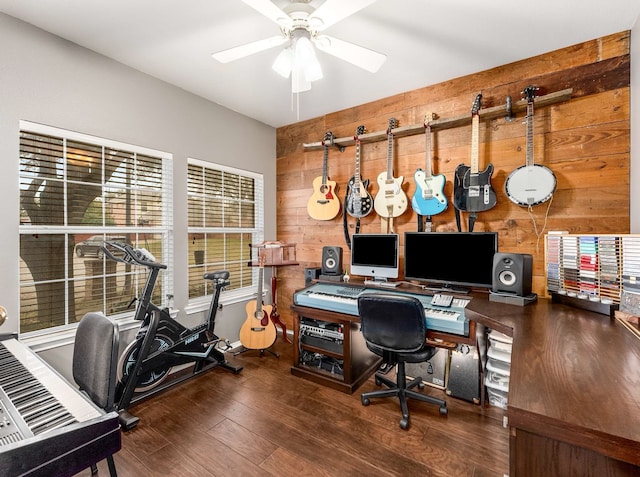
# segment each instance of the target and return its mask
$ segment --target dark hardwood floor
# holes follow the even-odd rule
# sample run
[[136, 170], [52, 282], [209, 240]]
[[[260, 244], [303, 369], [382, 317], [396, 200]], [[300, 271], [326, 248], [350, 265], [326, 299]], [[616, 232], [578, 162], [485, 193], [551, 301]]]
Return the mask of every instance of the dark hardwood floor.
[[[136, 428], [123, 434], [123, 447], [115, 457], [119, 477], [196, 476], [287, 476], [298, 475], [321, 476], [415, 476], [501, 477], [508, 473], [508, 430], [502, 426], [504, 411], [491, 407], [483, 407], [447, 396], [449, 411], [447, 416], [440, 416], [437, 406], [410, 400], [411, 427], [406, 432], [399, 427], [400, 410], [396, 399], [375, 399], [367, 408], [360, 403], [360, 393], [377, 388], [372, 377], [351, 396], [291, 375], [292, 347], [278, 338], [274, 347], [281, 355], [279, 359], [267, 353], [262, 356], [255, 350], [228, 359], [245, 366], [238, 376], [219, 368], [191, 379], [131, 409], [141, 420]], [[427, 386], [425, 391], [441, 397], [445, 396], [444, 392]], [[109, 476], [105, 460], [99, 464], [100, 475]], [[88, 470], [78, 475], [90, 476]]]

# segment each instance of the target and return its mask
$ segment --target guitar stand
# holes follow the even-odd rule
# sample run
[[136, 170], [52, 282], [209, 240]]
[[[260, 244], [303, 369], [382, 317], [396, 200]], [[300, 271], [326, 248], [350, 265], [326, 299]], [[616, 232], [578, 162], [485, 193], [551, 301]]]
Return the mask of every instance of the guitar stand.
[[[280, 355], [276, 352], [274, 351], [270, 348], [266, 348], [264, 349], [259, 349], [260, 356], [261, 358], [264, 354], [266, 352], [270, 353], [275, 357], [279, 359]], [[242, 348], [238, 351], [234, 352], [233, 355], [236, 356], [245, 353], [249, 351], [253, 351], [253, 349], [242, 346]]]

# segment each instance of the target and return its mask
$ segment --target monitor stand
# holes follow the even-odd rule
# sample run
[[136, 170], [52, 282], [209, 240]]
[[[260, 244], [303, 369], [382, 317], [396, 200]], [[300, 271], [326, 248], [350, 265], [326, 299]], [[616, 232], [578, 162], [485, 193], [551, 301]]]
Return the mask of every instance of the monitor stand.
[[422, 289], [428, 291], [432, 291], [440, 293], [441, 292], [447, 292], [459, 294], [469, 294], [471, 290], [470, 288], [450, 285], [445, 285], [438, 286], [422, 286]]
[[387, 279], [383, 278], [376, 278], [372, 279], [366, 279], [364, 282], [365, 285], [370, 285], [383, 287], [388, 288], [394, 288], [399, 286], [401, 282], [397, 281], [387, 281]]

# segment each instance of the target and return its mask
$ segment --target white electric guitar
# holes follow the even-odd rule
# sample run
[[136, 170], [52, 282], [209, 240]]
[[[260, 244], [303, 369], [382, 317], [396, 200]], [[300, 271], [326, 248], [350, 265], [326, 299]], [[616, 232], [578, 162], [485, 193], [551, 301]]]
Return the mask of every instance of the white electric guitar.
[[557, 182], [554, 174], [548, 167], [538, 164], [534, 164], [533, 142], [533, 132], [534, 102], [535, 92], [538, 88], [534, 86], [529, 86], [521, 93], [527, 98], [526, 137], [526, 164], [515, 169], [508, 177], [505, 183], [505, 190], [509, 199], [518, 205], [527, 207], [541, 204], [551, 199], [556, 188]]
[[374, 200], [374, 208], [377, 214], [383, 218], [391, 218], [400, 216], [407, 210], [408, 202], [407, 196], [402, 188], [403, 176], [396, 178], [393, 177], [393, 138], [392, 129], [397, 126], [397, 121], [394, 117], [389, 120], [389, 125], [387, 133], [388, 137], [388, 147], [387, 170], [379, 174], [377, 181], [379, 186], [379, 190]]

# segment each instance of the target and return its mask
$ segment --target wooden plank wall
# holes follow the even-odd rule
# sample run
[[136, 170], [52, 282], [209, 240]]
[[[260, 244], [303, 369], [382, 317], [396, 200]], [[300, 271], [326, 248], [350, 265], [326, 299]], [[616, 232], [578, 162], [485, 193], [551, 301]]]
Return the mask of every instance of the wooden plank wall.
[[[442, 119], [469, 113], [476, 95], [483, 92], [483, 108], [505, 104], [508, 94], [516, 101], [521, 99], [521, 91], [528, 85], [539, 86], [539, 96], [570, 88], [574, 89], [570, 100], [551, 106], [535, 109], [534, 134], [535, 162], [546, 165], [555, 173], [558, 184], [552, 201], [533, 207], [532, 213], [510, 201], [504, 191], [505, 179], [515, 168], [525, 163], [526, 143], [525, 113], [519, 113], [515, 121], [508, 122], [503, 118], [481, 121], [479, 147], [480, 171], [491, 161], [495, 168], [491, 183], [498, 196], [497, 207], [479, 214], [474, 231], [498, 231], [500, 252], [530, 253], [534, 256], [533, 288], [540, 296], [546, 296], [544, 266], [544, 232], [551, 230], [565, 230], [571, 233], [629, 233], [630, 109], [630, 75], [629, 32], [625, 31], [492, 69], [390, 97], [277, 129], [277, 240], [297, 244], [298, 266], [279, 267], [278, 308], [285, 323], [292, 324], [291, 305], [294, 291], [304, 286], [304, 268], [320, 266], [322, 246], [337, 245], [343, 248], [345, 264], [350, 259], [344, 236], [342, 214], [330, 221], [315, 221], [307, 215], [307, 201], [313, 192], [312, 180], [322, 174], [323, 151], [304, 151], [303, 144], [321, 141], [326, 131], [332, 131], [336, 137], [352, 136], [360, 124], [370, 132], [386, 130], [390, 117], [398, 118], [399, 126], [422, 123], [426, 112], [433, 111]], [[433, 133], [433, 172], [446, 175], [445, 193], [449, 200], [448, 210], [433, 217], [434, 231], [456, 231], [454, 209], [451, 202], [455, 168], [461, 163], [470, 164], [471, 125], [467, 125]], [[425, 165], [425, 136], [420, 134], [394, 139], [394, 176], [404, 175], [404, 190], [409, 198], [415, 193], [414, 172]], [[361, 146], [361, 176], [372, 181], [369, 190], [374, 197], [377, 192], [376, 177], [387, 167], [387, 145], [386, 140]], [[328, 158], [328, 174], [339, 186], [338, 194], [343, 201], [347, 182], [354, 172], [355, 147], [347, 147], [343, 152], [331, 148]], [[417, 230], [416, 216], [410, 206], [405, 214], [395, 219], [397, 233]], [[361, 232], [381, 232], [380, 218], [373, 212], [362, 219]], [[355, 219], [348, 217], [352, 234]]]

